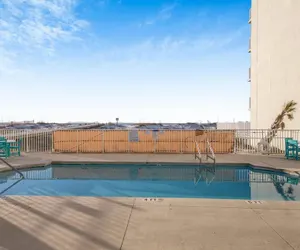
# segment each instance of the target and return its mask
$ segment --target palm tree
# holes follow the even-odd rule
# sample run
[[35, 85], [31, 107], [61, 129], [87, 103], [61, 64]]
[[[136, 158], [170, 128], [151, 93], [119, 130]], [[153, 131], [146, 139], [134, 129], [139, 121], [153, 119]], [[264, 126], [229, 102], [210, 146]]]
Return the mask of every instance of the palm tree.
[[286, 127], [285, 120], [286, 116], [290, 121], [294, 119], [294, 114], [296, 111], [297, 102], [296, 102], [293, 100], [290, 101], [286, 103], [285, 103], [281, 112], [276, 118], [274, 122], [272, 123], [271, 127], [271, 131], [267, 133], [267, 135], [257, 144], [260, 146], [262, 145], [264, 149], [269, 147], [269, 145], [275, 136], [276, 136], [279, 129], [283, 129]]
[[296, 102], [292, 100], [285, 104], [284, 104], [282, 112], [277, 116], [275, 120], [271, 126], [271, 129], [274, 130], [284, 129], [285, 128], [285, 124], [284, 119], [286, 116], [290, 121], [294, 119], [294, 113], [296, 112], [296, 108], [297, 104]]

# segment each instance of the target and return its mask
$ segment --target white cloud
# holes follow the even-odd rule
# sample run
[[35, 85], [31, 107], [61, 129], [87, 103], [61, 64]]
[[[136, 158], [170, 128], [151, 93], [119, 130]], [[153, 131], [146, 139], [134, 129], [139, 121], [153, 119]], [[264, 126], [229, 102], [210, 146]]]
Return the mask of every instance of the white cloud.
[[139, 24], [139, 28], [140, 27], [148, 25], [152, 25], [159, 21], [162, 21], [170, 19], [172, 16], [173, 11], [177, 5], [177, 3], [173, 3], [173, 4], [162, 7], [154, 17], [145, 21], [144, 22]]
[[97, 6], [101, 6], [102, 7], [110, 3], [108, 2], [111, 0], [93, 0], [95, 1], [95, 5]]
[[240, 49], [239, 45], [243, 46], [243, 43], [239, 43], [239, 41], [244, 35], [249, 30], [243, 26], [236, 30], [220, 33], [206, 34], [202, 34], [197, 37], [187, 37], [183, 36], [181, 37], [167, 36], [159, 39], [152, 37], [128, 46], [120, 46], [107, 50], [95, 55], [100, 60], [105, 63], [118, 61], [123, 62], [152, 62], [156, 61], [189, 59], [192, 60], [200, 60], [204, 55], [217, 53], [221, 50], [226, 51]]
[[0, 75], [1, 77], [1, 72], [5, 72], [10, 74], [15, 72], [17, 70], [13, 69], [13, 63], [16, 57], [16, 54], [12, 52], [9, 52], [0, 47]]
[[88, 22], [85, 20], [77, 20], [74, 22], [75, 26], [75, 27], [82, 28], [82, 29], [88, 27], [89, 26], [89, 22]]
[[54, 54], [58, 44], [76, 40], [76, 41], [80, 40], [80, 33], [88, 27], [89, 23], [84, 20], [77, 19], [74, 13], [77, 1], [73, 0], [3, 0], [3, 7], [1, 11], [0, 30], [0, 51], [1, 55], [0, 68], [3, 70], [12, 65], [15, 56], [11, 56], [17, 54], [24, 56], [38, 50], [42, 53], [49, 55]]
[[164, 7], [159, 11], [158, 15], [158, 19], [165, 20], [165, 19], [169, 19], [172, 15], [172, 13], [174, 9], [177, 5], [176, 3], [171, 4], [173, 5], [169, 5]]

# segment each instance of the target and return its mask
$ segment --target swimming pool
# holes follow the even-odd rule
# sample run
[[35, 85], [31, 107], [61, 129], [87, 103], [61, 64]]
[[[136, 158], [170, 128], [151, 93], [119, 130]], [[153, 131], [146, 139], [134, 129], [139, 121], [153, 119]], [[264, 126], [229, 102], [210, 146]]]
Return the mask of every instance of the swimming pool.
[[178, 165], [136, 164], [109, 164], [105, 165], [54, 165], [42, 168], [27, 169], [22, 171], [26, 179], [20, 179], [20, 175], [14, 172], [8, 172], [0, 174], [0, 189], [1, 195], [30, 195], [53, 196], [86, 196], [109, 197], [159, 197], [166, 198], [170, 197], [183, 198], [239, 199], [250, 200], [285, 200], [287, 201], [300, 200], [300, 189], [298, 184], [299, 178], [294, 176], [277, 172], [257, 170], [245, 165], [237, 166], [216, 166]]

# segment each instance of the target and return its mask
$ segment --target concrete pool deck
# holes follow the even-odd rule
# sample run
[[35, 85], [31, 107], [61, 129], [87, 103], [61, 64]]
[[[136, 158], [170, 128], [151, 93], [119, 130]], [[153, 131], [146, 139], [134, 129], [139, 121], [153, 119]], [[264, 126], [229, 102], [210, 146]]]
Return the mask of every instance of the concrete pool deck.
[[126, 249], [131, 250], [159, 250], [163, 249], [182, 250], [210, 250], [214, 249], [233, 250], [291, 250], [300, 249], [300, 239], [299, 235], [300, 221], [300, 202], [262, 202], [262, 204], [249, 204], [245, 201], [237, 200], [176, 199], [164, 199], [157, 201], [151, 201], [140, 198], [121, 198], [69, 197], [17, 196], [9, 196], [0, 199], [0, 249], [18, 250], [22, 249], [39, 250], [59, 250], [64, 249], [80, 250], [84, 249], [95, 250], [105, 249], [110, 250]]
[[[33, 166], [44, 166], [53, 163], [124, 163], [137, 162], [146, 163], [144, 162], [153, 163], [199, 163], [199, 160], [195, 160], [193, 154], [72, 154], [30, 153], [28, 154], [24, 154], [20, 157], [12, 157], [7, 160], [9, 163], [18, 168], [27, 168]], [[220, 155], [216, 155], [216, 164], [249, 164], [258, 167], [268, 168], [280, 170], [296, 172], [298, 175], [300, 172], [300, 161], [291, 160], [287, 160], [282, 156], [247, 155], [245, 154], [224, 154]], [[0, 171], [10, 170], [9, 168], [0, 162]]]

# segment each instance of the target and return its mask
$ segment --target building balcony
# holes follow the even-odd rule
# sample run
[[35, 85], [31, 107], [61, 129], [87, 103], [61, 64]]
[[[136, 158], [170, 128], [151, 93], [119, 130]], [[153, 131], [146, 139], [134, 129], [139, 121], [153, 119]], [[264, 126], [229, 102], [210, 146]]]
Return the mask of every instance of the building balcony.
[[249, 44], [248, 53], [251, 53], [251, 38], [249, 38]]
[[248, 70], [248, 82], [251, 82], [251, 66]]
[[251, 97], [249, 97], [249, 106], [248, 110], [251, 111]]
[[249, 18], [248, 23], [251, 24], [252, 20], [251, 11], [251, 7], [249, 10]]

